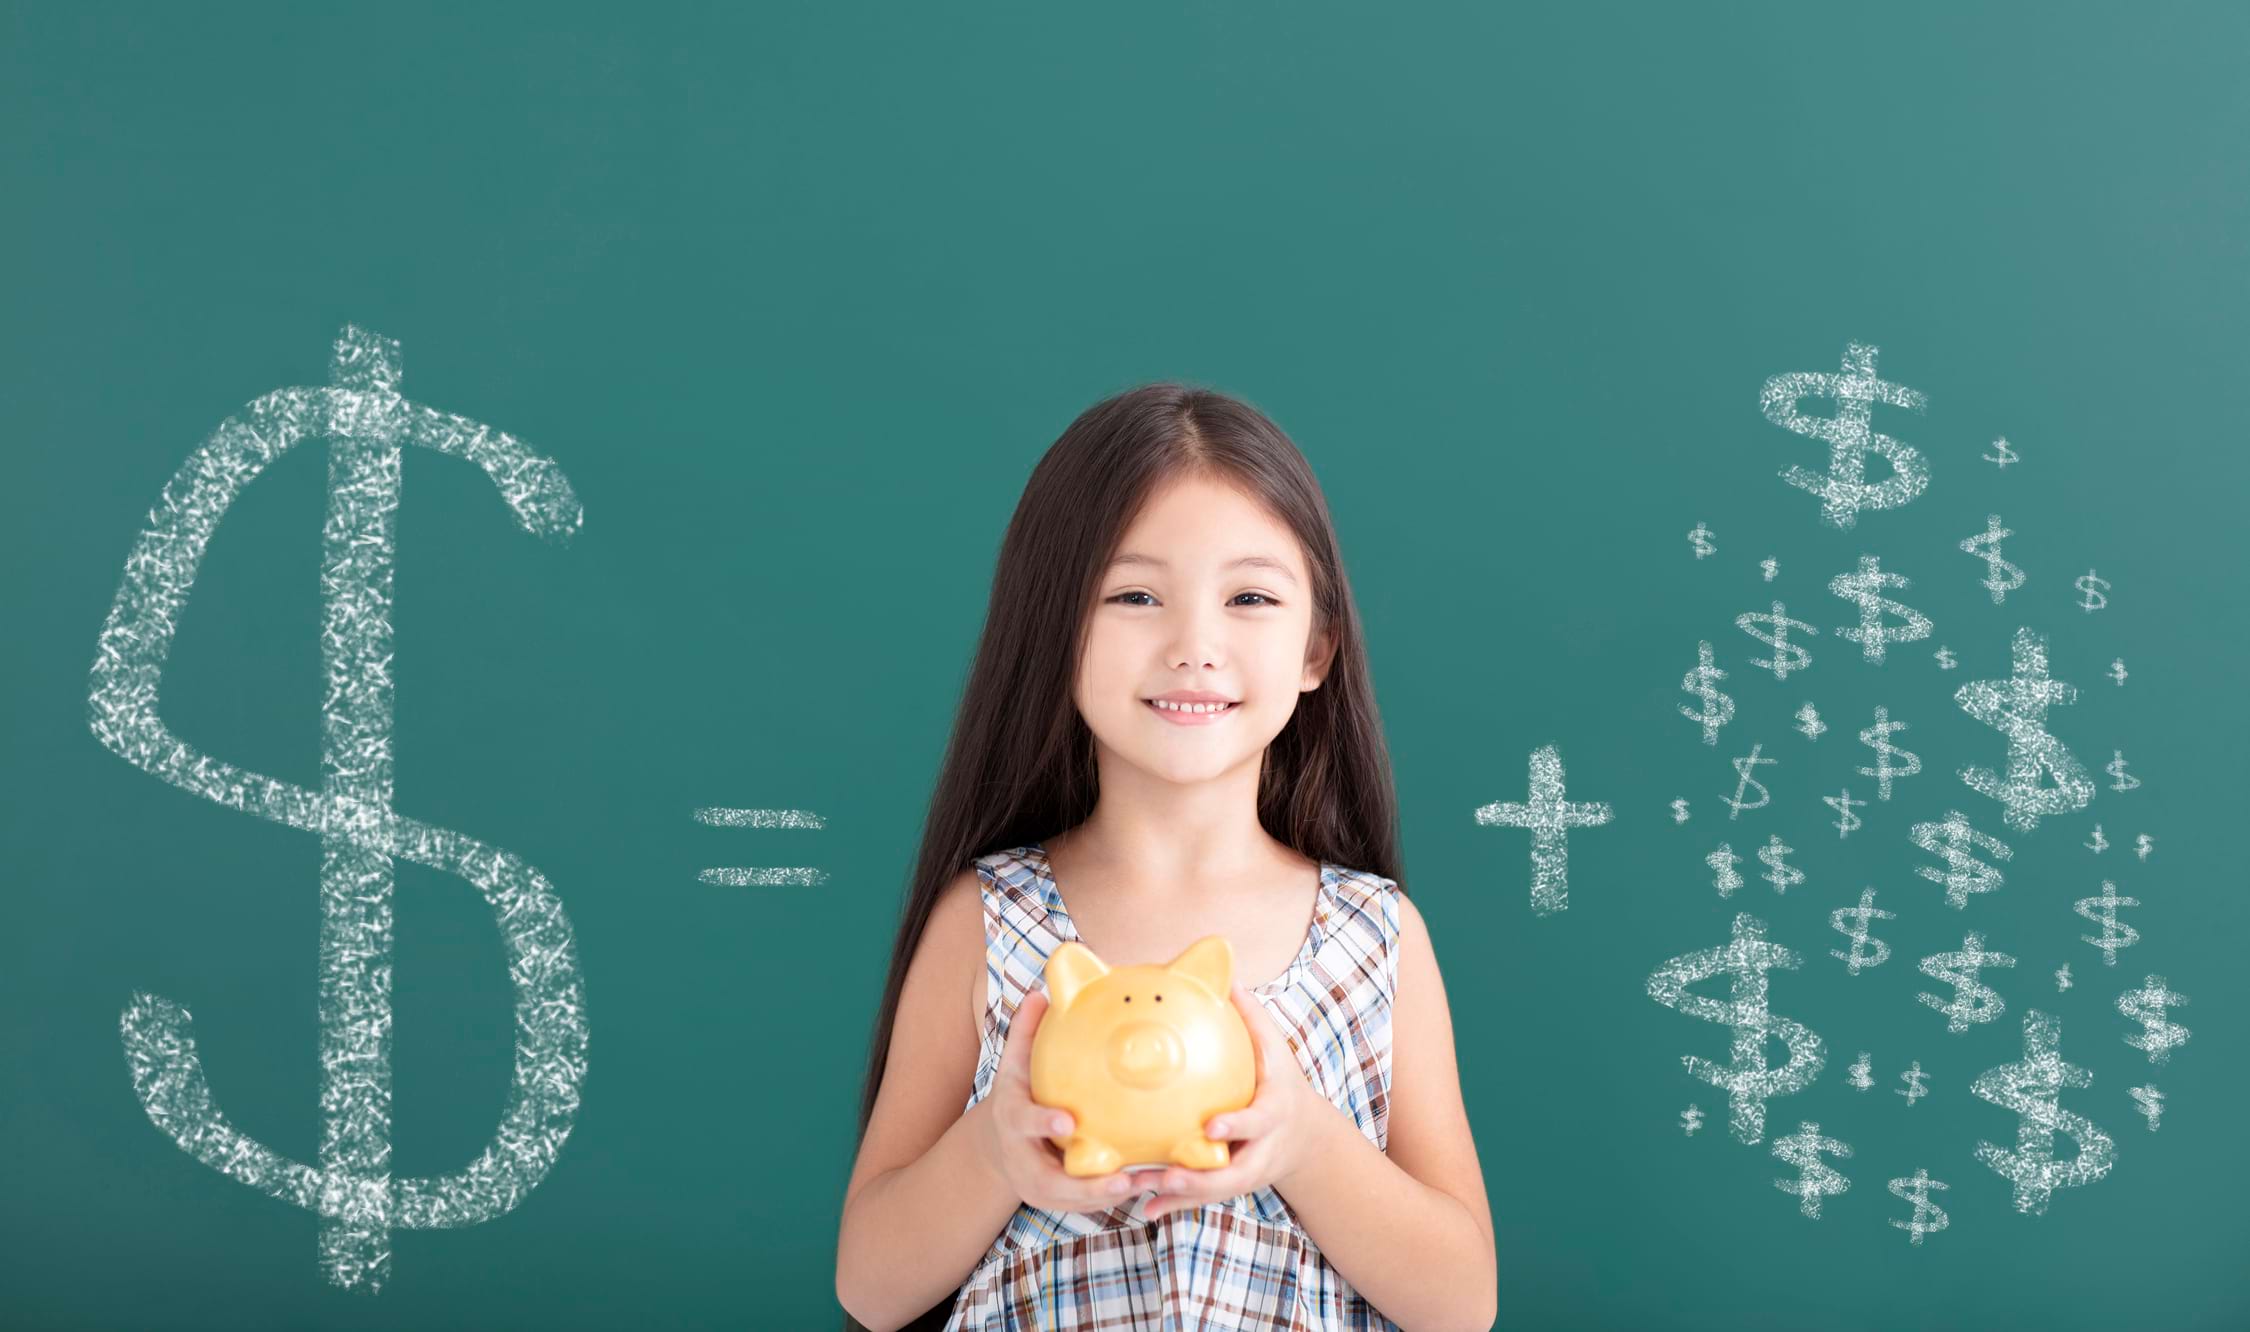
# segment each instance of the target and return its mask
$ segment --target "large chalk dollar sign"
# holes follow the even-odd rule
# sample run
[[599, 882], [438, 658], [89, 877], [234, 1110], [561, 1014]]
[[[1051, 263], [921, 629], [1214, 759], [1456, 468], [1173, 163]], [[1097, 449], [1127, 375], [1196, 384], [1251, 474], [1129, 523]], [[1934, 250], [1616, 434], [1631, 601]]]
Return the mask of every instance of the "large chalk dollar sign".
[[[1768, 969], [1798, 969], [1802, 959], [1796, 952], [1765, 940], [1765, 923], [1745, 912], [1735, 915], [1730, 943], [1670, 958], [1649, 977], [1645, 986], [1650, 997], [1687, 1015], [1729, 1026], [1733, 1033], [1731, 1065], [1698, 1056], [1682, 1057], [1686, 1071], [1729, 1094], [1732, 1132], [1741, 1143], [1754, 1144], [1762, 1140], [1767, 1099], [1803, 1090], [1825, 1065], [1826, 1042], [1806, 1025], [1773, 1013], [1768, 1006]], [[1689, 984], [1723, 973], [1734, 977], [1731, 998], [1723, 1000], [1686, 991]], [[1769, 1040], [1778, 1038], [1789, 1050], [1789, 1060], [1782, 1068], [1768, 1068], [1765, 1049]]]
[[[1972, 1093], [2019, 1115], [2017, 1148], [2013, 1152], [1984, 1140], [1976, 1144], [1975, 1157], [2013, 1183], [2016, 1209], [2027, 1214], [2044, 1214], [2056, 1189], [2080, 1186], [2102, 1179], [2115, 1165], [2115, 1140], [2087, 1117], [2058, 1107], [2061, 1090], [2089, 1088], [2093, 1074], [2059, 1056], [2060, 1019], [2032, 1008], [2023, 1016], [2023, 1060], [1986, 1070], [1972, 1081]], [[2066, 1161], [2055, 1160], [2055, 1139], [2064, 1135], [2076, 1140], [2076, 1156]]]
[[[569, 1134], [586, 1074], [586, 1021], [572, 933], [560, 903], [539, 871], [507, 851], [392, 810], [391, 587], [403, 445], [418, 445], [481, 465], [526, 531], [561, 544], [582, 524], [578, 500], [557, 466], [506, 434], [402, 399], [398, 342], [348, 325], [337, 338], [328, 388], [285, 388], [258, 398], [219, 426], [166, 486], [131, 554], [92, 666], [89, 725], [102, 744], [167, 782], [235, 809], [318, 834], [322, 841], [319, 1010], [322, 1120], [318, 1165], [294, 1161], [243, 1135], [220, 1113], [198, 1062], [187, 1009], [155, 994], [136, 993], [121, 1015], [121, 1034], [134, 1088], [151, 1120], [192, 1155], [233, 1178], [319, 1214], [322, 1272], [339, 1287], [378, 1290], [389, 1273], [392, 1230], [472, 1225], [508, 1212], [542, 1180]], [[329, 505], [323, 531], [323, 785], [317, 792], [247, 771], [197, 751], [169, 731], [158, 715], [161, 670], [202, 555], [219, 520], [258, 472], [303, 439], [329, 439]], [[452, 873], [476, 886], [491, 906], [509, 954], [517, 1037], [510, 1099], [494, 1137], [476, 1161], [449, 1177], [393, 1178], [390, 1172], [391, 907], [396, 856]]]
[[[1922, 393], [1878, 378], [1875, 372], [1878, 347], [1848, 342], [1839, 373], [1795, 372], [1768, 378], [1761, 391], [1761, 409], [1769, 421], [1793, 432], [1830, 443], [1830, 468], [1824, 473], [1793, 465], [1778, 474], [1790, 485], [1806, 490], [1822, 500], [1822, 521], [1837, 529], [1851, 530], [1860, 511], [1896, 508], [1920, 493], [1929, 481], [1929, 465], [1917, 450], [1871, 428], [1871, 405], [1878, 402], [1922, 412], [1927, 406]], [[1815, 396], [1835, 399], [1836, 413], [1828, 417], [1807, 416], [1797, 411], [1799, 401]], [[1865, 480], [1866, 455], [1872, 451], [1890, 463], [1893, 475], [1877, 483]]]

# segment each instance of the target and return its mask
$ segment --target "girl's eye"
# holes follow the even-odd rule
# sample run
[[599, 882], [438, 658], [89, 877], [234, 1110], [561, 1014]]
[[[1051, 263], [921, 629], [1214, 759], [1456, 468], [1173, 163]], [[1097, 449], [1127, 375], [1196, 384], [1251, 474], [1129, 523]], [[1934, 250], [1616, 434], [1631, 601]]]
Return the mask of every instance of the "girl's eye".
[[[1258, 599], [1259, 604], [1267, 605], [1278, 604], [1271, 598], [1262, 593], [1246, 592], [1237, 595], [1237, 599], [1244, 597], [1253, 597]], [[1128, 597], [1143, 597], [1151, 595], [1140, 591], [1132, 591], [1107, 598], [1111, 602], [1121, 602]]]

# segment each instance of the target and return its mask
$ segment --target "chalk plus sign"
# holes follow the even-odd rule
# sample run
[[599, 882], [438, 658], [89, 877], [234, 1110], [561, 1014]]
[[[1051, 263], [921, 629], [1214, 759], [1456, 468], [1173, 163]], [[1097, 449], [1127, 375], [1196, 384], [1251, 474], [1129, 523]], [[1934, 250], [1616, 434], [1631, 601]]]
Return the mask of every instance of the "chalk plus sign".
[[1613, 817], [1611, 807], [1605, 802], [1569, 802], [1564, 800], [1564, 772], [1557, 749], [1551, 745], [1535, 750], [1529, 760], [1529, 800], [1525, 802], [1494, 802], [1475, 811], [1478, 824], [1530, 828], [1532, 869], [1531, 906], [1541, 916], [1567, 908], [1567, 829], [1605, 824]]

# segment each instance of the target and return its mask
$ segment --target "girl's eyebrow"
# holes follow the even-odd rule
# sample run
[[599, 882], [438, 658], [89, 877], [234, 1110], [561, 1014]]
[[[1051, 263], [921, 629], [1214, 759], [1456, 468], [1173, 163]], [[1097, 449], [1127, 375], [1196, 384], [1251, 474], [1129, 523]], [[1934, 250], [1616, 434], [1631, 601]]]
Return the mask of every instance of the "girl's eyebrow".
[[[1298, 581], [1289, 566], [1280, 560], [1265, 555], [1248, 555], [1226, 563], [1220, 567], [1226, 569], [1249, 566], [1267, 569], [1293, 584]], [[1169, 563], [1163, 559], [1140, 553], [1124, 553], [1111, 562], [1111, 568], [1126, 564], [1143, 565], [1169, 569]]]

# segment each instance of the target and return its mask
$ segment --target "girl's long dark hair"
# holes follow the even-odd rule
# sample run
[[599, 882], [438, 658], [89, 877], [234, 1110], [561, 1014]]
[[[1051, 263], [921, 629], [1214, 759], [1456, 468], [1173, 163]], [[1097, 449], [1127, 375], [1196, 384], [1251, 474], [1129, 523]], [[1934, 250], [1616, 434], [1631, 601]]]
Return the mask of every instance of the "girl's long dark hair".
[[[1152, 489], [1175, 478], [1200, 474], [1244, 490], [1293, 532], [1310, 567], [1313, 633], [1335, 631], [1335, 658], [1319, 687], [1299, 695], [1296, 712], [1266, 749], [1258, 787], [1258, 819], [1269, 834], [1302, 854], [1403, 882], [1393, 781], [1356, 611], [1324, 496], [1306, 459], [1278, 426], [1248, 403], [1215, 390], [1161, 381], [1119, 393], [1085, 410], [1047, 450], [1029, 477], [1001, 543], [986, 620], [935, 785], [896, 934], [870, 1050], [859, 1113], [862, 1142], [880, 1089], [905, 974], [942, 889], [981, 855], [1046, 838], [1080, 824], [1094, 809], [1098, 785], [1091, 734], [1072, 701], [1089, 609], [1125, 529]], [[954, 1300], [949, 1296], [908, 1325], [917, 1332], [942, 1328]], [[846, 1312], [844, 1332], [869, 1332]]]

